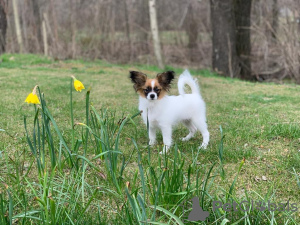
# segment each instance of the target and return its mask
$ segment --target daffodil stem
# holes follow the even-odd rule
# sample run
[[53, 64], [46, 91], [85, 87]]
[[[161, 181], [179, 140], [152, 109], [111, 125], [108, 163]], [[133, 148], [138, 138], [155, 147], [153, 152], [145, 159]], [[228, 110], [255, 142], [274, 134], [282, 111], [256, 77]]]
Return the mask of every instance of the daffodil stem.
[[72, 92], [73, 78], [71, 78], [70, 87], [70, 102], [71, 118], [72, 134], [72, 142], [71, 151], [73, 151], [74, 147], [74, 125], [73, 110], [73, 105], [72, 96]]
[[[88, 145], [89, 127], [89, 100], [90, 90], [88, 90], [86, 94], [86, 132], [85, 141], [84, 156], [85, 158], [86, 154]], [[83, 178], [82, 187], [82, 201], [83, 205], [85, 205], [84, 192], [84, 187], [85, 185], [84, 178], [86, 166], [85, 165], [85, 160], [83, 160], [82, 163], [82, 180]]]
[[[86, 94], [86, 125], [89, 126], [89, 99], [90, 91], [88, 90]], [[87, 151], [88, 141], [89, 131], [87, 127], [86, 130], [86, 135], [85, 139], [86, 137], [85, 143], [84, 156], [85, 156]]]

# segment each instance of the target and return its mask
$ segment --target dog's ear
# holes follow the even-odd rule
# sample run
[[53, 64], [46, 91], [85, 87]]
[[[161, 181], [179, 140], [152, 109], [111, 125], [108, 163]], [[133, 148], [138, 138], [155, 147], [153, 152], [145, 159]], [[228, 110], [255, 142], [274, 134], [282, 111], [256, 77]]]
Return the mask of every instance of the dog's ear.
[[174, 71], [168, 71], [158, 74], [157, 75], [157, 79], [160, 85], [162, 86], [164, 90], [169, 91], [171, 84], [172, 80], [174, 79], [175, 75]]
[[134, 84], [133, 86], [135, 90], [136, 91], [137, 91], [145, 84], [147, 79], [147, 75], [137, 71], [130, 71], [130, 77], [129, 77]]

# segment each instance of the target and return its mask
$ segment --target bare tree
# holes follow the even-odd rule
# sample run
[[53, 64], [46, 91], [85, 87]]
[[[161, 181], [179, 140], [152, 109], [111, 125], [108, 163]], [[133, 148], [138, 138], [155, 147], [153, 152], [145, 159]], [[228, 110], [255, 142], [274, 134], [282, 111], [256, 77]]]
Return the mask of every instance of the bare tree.
[[254, 80], [255, 77], [251, 75], [251, 57], [250, 59], [251, 51], [250, 26], [251, 26], [251, 8], [252, 0], [246, 0], [248, 1], [240, 0], [234, 0], [235, 25], [236, 27], [236, 48], [238, 59], [239, 66], [240, 70], [240, 74], [238, 76], [238, 74], [235, 76], [245, 80]]
[[278, 0], [273, 0], [272, 9], [272, 37], [274, 42], [277, 38], [278, 24], [279, 9], [278, 11]]
[[47, 17], [45, 13], [44, 12], [42, 24], [43, 36], [44, 51], [44, 55], [47, 56], [48, 56], [48, 43], [47, 34], [46, 23], [46, 19]]
[[129, 45], [130, 59], [131, 61], [132, 55], [132, 46], [130, 31], [130, 25], [128, 11], [127, 1], [123, 1], [124, 3], [123, 2], [124, 6], [125, 18], [126, 32], [127, 40]]
[[213, 33], [212, 40], [213, 46], [212, 53], [213, 51], [212, 65], [213, 69], [224, 76], [236, 77], [240, 72], [238, 64], [238, 59], [236, 49], [235, 21], [233, 0], [210, 0], [211, 6], [211, 11], [212, 33]]
[[6, 42], [7, 22], [6, 13], [6, 5], [4, 1], [5, 0], [0, 0], [0, 54], [1, 54], [5, 52]]
[[41, 30], [42, 28], [41, 18], [40, 13], [40, 9], [38, 0], [31, 0], [33, 13], [35, 22], [35, 31], [37, 39], [37, 47], [38, 51], [41, 51], [42, 47], [43, 39]]
[[77, 13], [77, 0], [69, 0], [71, 7], [71, 26], [72, 40], [71, 45], [72, 43], [71, 54], [72, 58], [75, 58], [76, 56], [76, 45], [77, 27], [76, 21]]
[[17, 0], [12, 0], [13, 9], [14, 13], [15, 27], [16, 31], [17, 39], [19, 46], [19, 52], [23, 53], [23, 43], [21, 29], [20, 27], [19, 14]]
[[156, 0], [149, 0], [149, 10], [150, 20], [152, 35], [153, 40], [154, 50], [158, 64], [159, 68], [163, 69], [164, 67], [164, 66], [161, 54], [161, 50], [159, 34], [157, 21], [156, 6]]
[[193, 1], [191, 1], [188, 6], [187, 11], [185, 26], [185, 29], [188, 36], [188, 46], [190, 58], [191, 61], [195, 61], [197, 59], [196, 54], [197, 56], [197, 42], [199, 30], [198, 27], [197, 19], [194, 11], [195, 11], [196, 6], [197, 2]]
[[139, 13], [137, 16], [137, 22], [139, 30], [139, 37], [141, 44], [141, 52], [149, 52], [148, 42], [148, 38], [150, 31], [149, 11], [149, 9], [148, 0], [141, 0], [139, 3]]
[[58, 35], [58, 30], [57, 15], [55, 9], [55, 5], [54, 1], [56, 0], [50, 0], [51, 17], [51, 18], [53, 22], [53, 26], [54, 40], [54, 55], [56, 55], [58, 50], [58, 44], [59, 40]]
[[213, 69], [225, 76], [241, 78], [247, 80], [253, 80], [253, 76], [251, 76], [251, 62], [250, 58], [251, 48], [250, 34], [251, 12], [251, 0], [244, 1], [242, 0], [210, 0], [211, 4], [211, 17], [213, 36]]

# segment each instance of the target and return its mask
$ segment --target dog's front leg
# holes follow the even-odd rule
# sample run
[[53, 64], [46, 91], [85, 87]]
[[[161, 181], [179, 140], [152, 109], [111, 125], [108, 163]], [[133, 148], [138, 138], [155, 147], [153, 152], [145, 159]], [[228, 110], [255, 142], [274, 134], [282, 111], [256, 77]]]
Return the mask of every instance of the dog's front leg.
[[170, 147], [172, 143], [172, 127], [168, 126], [166, 126], [161, 128], [163, 139], [164, 146], [163, 151], [160, 152], [160, 154], [163, 154], [168, 152], [168, 150]]
[[153, 146], [154, 144], [155, 146], [156, 140], [156, 128], [151, 126], [149, 126], [149, 140], [150, 138], [149, 143], [149, 145]]

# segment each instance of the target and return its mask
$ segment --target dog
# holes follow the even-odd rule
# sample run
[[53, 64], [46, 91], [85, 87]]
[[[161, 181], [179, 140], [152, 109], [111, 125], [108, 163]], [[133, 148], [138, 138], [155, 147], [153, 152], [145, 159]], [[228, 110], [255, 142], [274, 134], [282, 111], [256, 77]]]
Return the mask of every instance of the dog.
[[[207, 149], [206, 148], [209, 142], [209, 134], [206, 121], [206, 108], [205, 103], [201, 96], [199, 87], [197, 81], [193, 78], [188, 70], [185, 70], [180, 76], [178, 82], [178, 86], [179, 96], [169, 96], [168, 93], [175, 74], [172, 70], [157, 74], [156, 79], [149, 79], [146, 74], [136, 71], [130, 71], [130, 78], [134, 85], [133, 86], [135, 90], [139, 95], [139, 108], [142, 112], [142, 117], [145, 124], [149, 123], [149, 145], [153, 146], [156, 142], [156, 133], [157, 129], [161, 130], [163, 138], [164, 147], [160, 154], [167, 153], [172, 143], [172, 127], [181, 121], [189, 130], [189, 134], [181, 140], [183, 141], [187, 141], [191, 139], [199, 129], [203, 137], [203, 141], [199, 148]], [[191, 94], [187, 94], [184, 89], [185, 84], [191, 88]]]

